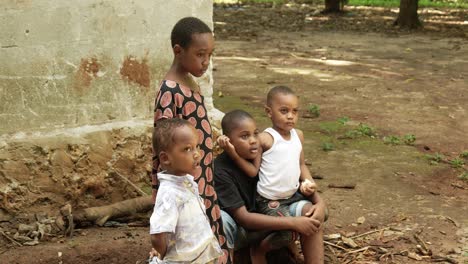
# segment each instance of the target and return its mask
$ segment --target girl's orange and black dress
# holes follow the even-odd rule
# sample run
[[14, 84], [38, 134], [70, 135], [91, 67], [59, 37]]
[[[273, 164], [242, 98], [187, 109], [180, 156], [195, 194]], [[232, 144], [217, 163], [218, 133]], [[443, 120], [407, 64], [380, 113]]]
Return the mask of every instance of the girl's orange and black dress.
[[[217, 196], [214, 189], [213, 176], [213, 155], [212, 151], [213, 145], [211, 125], [210, 124], [204, 102], [204, 98], [201, 94], [175, 82], [170, 80], [163, 80], [160, 86], [160, 89], [156, 97], [154, 115], [154, 123], [156, 126], [156, 121], [163, 118], [181, 118], [187, 120], [193, 124], [198, 134], [201, 154], [200, 168], [193, 176], [199, 187], [199, 192], [204, 201], [206, 209], [206, 213], [209, 219], [212, 230], [217, 238], [225, 255], [217, 263], [230, 263], [227, 246], [221, 219], [220, 209], [217, 200]], [[153, 201], [155, 200], [158, 186], [157, 174], [159, 167], [159, 161], [156, 155], [153, 154], [153, 168], [152, 173], [153, 197]]]

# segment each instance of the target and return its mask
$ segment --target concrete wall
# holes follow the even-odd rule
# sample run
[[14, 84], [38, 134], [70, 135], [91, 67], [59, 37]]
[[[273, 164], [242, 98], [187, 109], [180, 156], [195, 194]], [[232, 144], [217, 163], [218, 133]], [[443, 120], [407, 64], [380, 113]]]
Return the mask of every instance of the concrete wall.
[[[151, 120], [155, 92], [162, 75], [168, 68], [172, 60], [169, 37], [171, 28], [179, 18], [186, 16], [197, 16], [212, 27], [212, 0], [140, 0], [136, 1], [118, 0], [1, 0], [0, 5], [0, 120], [0, 134], [9, 134], [17, 132], [46, 131], [56, 128], [64, 128], [135, 119]], [[210, 94], [211, 72], [204, 79], [204, 91]]]
[[[199, 17], [212, 27], [212, 0], [132, 0], [0, 0], [0, 224], [10, 221], [8, 226], [2, 225], [5, 230], [17, 228], [12, 217], [24, 214], [31, 216], [35, 213], [43, 213], [67, 203], [77, 208], [107, 204], [140, 195], [140, 191], [123, 179], [128, 179], [146, 192], [150, 193], [149, 175], [151, 170], [151, 135], [153, 120], [153, 104], [160, 80], [172, 62], [172, 51], [170, 47], [170, 32], [174, 24], [181, 18], [187, 16]], [[207, 101], [211, 117], [219, 118], [221, 114], [213, 109], [211, 97], [213, 81], [210, 69], [203, 77], [198, 80]]]

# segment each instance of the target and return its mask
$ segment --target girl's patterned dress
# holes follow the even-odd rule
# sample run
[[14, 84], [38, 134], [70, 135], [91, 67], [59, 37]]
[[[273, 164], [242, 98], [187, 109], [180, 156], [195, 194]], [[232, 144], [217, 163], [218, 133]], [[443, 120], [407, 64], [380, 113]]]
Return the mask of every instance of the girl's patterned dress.
[[[193, 176], [198, 185], [200, 194], [204, 201], [207, 215], [210, 221], [211, 228], [218, 240], [223, 250], [224, 256], [217, 263], [229, 263], [227, 246], [221, 219], [220, 210], [217, 201], [217, 196], [214, 189], [213, 182], [213, 171], [212, 164], [213, 158], [212, 149], [213, 145], [211, 128], [204, 102], [203, 96], [189, 88], [169, 80], [164, 80], [161, 84], [155, 103], [154, 122], [156, 126], [156, 121], [162, 118], [180, 118], [185, 119], [192, 123], [196, 129], [198, 134], [201, 154], [200, 168]], [[153, 200], [155, 200], [158, 185], [157, 174], [159, 163], [157, 156], [153, 155], [153, 169], [152, 174], [153, 196]]]

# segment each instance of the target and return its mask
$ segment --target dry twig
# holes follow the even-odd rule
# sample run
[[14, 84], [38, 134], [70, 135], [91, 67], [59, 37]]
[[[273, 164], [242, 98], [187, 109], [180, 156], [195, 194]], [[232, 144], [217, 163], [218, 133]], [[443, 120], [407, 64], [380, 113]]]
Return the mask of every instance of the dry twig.
[[365, 246], [367, 247], [363, 247], [363, 248], [351, 251], [349, 251], [345, 254], [352, 254], [364, 251], [367, 251], [369, 248], [369, 246]]
[[357, 235], [351, 237], [349, 238], [353, 239], [369, 235], [374, 233], [383, 231], [388, 230], [388, 227], [380, 229], [370, 231]]
[[128, 179], [119, 173], [115, 171], [112, 171], [108, 174], [113, 174], [118, 176], [120, 178], [126, 182], [131, 186], [139, 193], [143, 196], [144, 196], [148, 195], [140, 188], [133, 183]]
[[337, 248], [342, 250], [347, 251], [347, 249], [338, 245], [332, 243], [327, 241], [324, 241], [324, 244]]
[[11, 242], [16, 245], [22, 247], [22, 244], [18, 242], [9, 236], [1, 230], [0, 229], [0, 234], [1, 234]]

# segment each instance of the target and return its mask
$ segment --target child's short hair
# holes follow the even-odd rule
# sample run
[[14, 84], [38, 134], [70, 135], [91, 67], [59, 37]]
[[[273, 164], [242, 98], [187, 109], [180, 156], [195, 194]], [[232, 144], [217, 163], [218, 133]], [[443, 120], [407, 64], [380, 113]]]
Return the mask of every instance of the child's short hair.
[[295, 95], [294, 91], [288, 87], [286, 86], [276, 86], [272, 88], [271, 88], [268, 93], [267, 96], [267, 105], [270, 106], [273, 99], [277, 94], [289, 95], [290, 94]]
[[167, 118], [163, 119], [156, 120], [155, 126], [153, 132], [152, 139], [153, 149], [155, 154], [159, 156], [160, 152], [169, 150], [170, 146], [174, 143], [173, 139], [176, 129], [180, 127], [187, 126], [193, 126], [190, 122], [184, 119], [176, 118]]
[[183, 48], [187, 48], [190, 44], [192, 39], [192, 35], [195, 34], [208, 33], [212, 33], [212, 30], [201, 20], [197, 18], [193, 17], [186, 17], [179, 20], [175, 25], [172, 30], [171, 35], [171, 44], [173, 48], [177, 44]]
[[224, 135], [228, 135], [229, 134], [239, 125], [240, 121], [247, 119], [252, 119], [253, 121], [253, 117], [247, 112], [243, 110], [234, 110], [225, 114], [221, 122], [222, 129]]

